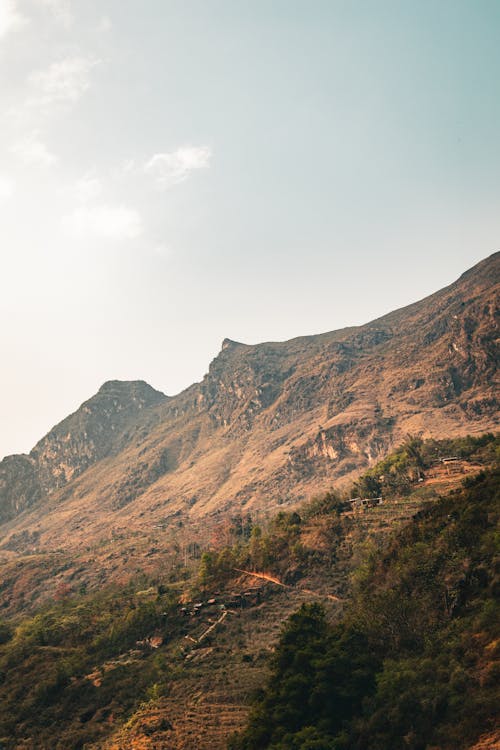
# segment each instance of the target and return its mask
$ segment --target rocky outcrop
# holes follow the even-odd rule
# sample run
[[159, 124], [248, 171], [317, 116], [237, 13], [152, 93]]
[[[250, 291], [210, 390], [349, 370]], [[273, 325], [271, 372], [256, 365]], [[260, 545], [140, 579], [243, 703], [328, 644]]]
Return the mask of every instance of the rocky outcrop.
[[[118, 381], [110, 381], [103, 384], [96, 395], [81, 405], [79, 409], [51, 430], [31, 451], [30, 457], [35, 461], [43, 492], [48, 493], [64, 485], [94, 463], [125, 446], [142, 424], [145, 410], [164, 401], [166, 397], [143, 381], [122, 382]], [[146, 413], [147, 428], [150, 428]]]
[[87, 401], [75, 412], [51, 430], [33, 449], [28, 456], [23, 455], [6, 457], [0, 464], [0, 521], [8, 520], [31, 506], [41, 497], [46, 496], [65, 485], [101, 459], [123, 448], [141, 428], [149, 430], [155, 418], [150, 408], [163, 402], [166, 397], [143, 381], [124, 382], [110, 381], [102, 386], [96, 395]]
[[31, 507], [42, 495], [41, 487], [37, 474], [36, 462], [27, 455], [13, 455], [5, 458], [0, 464], [0, 524], [14, 517], [27, 508]]

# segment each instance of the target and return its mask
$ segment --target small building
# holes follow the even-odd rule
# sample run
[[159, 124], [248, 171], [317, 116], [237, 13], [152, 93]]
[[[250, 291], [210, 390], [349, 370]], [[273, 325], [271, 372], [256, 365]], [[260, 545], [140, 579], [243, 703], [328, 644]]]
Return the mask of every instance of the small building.
[[260, 590], [258, 589], [256, 590], [251, 590], [243, 592], [243, 598], [246, 604], [255, 605], [259, 604], [261, 600]]

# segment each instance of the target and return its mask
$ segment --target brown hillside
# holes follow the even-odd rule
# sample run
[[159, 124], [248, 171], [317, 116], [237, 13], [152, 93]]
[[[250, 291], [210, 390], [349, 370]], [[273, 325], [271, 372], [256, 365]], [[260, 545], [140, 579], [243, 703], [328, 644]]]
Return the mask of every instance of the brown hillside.
[[496, 253], [463, 275], [458, 281], [424, 300], [363, 326], [284, 342], [250, 346], [226, 340], [202, 382], [169, 399], [143, 383], [108, 383], [73, 415], [52, 430], [27, 456], [7, 457], [0, 465], [0, 514], [3, 543], [15, 548], [11, 538], [36, 540], [37, 550], [88, 545], [91, 540], [143, 530], [184, 517], [199, 518], [237, 507], [271, 508], [278, 503], [292, 503], [366, 468], [408, 433], [421, 432], [424, 437], [483, 432], [497, 427], [496, 379], [500, 253]]

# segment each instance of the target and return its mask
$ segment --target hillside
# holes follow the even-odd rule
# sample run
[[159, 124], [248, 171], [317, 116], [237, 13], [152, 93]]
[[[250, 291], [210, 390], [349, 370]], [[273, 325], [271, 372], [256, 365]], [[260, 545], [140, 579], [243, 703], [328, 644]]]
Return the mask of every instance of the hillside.
[[0, 532], [4, 548], [18, 552], [89, 547], [105, 538], [147, 533], [156, 525], [171, 526], [181, 519], [195, 521], [237, 508], [267, 511], [305, 499], [320, 486], [347, 480], [386, 453], [408, 433], [422, 433], [424, 437], [484, 432], [497, 426], [497, 332], [500, 253], [496, 253], [463, 275], [459, 280], [428, 298], [363, 326], [282, 342], [250, 346], [226, 340], [202, 382], [169, 399], [143, 383], [111, 383], [48, 434], [28, 456], [9, 456], [0, 465]]
[[422, 750], [433, 747], [442, 750], [463, 750], [478, 742], [477, 746], [498, 746], [499, 667], [498, 536], [500, 475], [498, 470], [465, 482], [465, 486], [417, 515], [380, 555], [373, 555], [357, 573], [354, 596], [340, 623], [330, 626], [320, 605], [309, 603], [292, 616], [272, 658], [272, 672], [265, 690], [256, 702], [247, 730], [229, 745], [234, 750], [359, 750], [368, 747], [372, 750]]
[[[326, 612], [326, 622], [314, 631], [325, 636], [313, 649], [317, 661], [340, 627], [356, 627], [355, 637], [342, 639], [343, 652], [330, 654], [337, 677], [350, 674], [352, 658], [357, 670], [369, 668], [368, 687], [389, 649], [391, 658], [414, 659], [417, 683], [420, 679], [418, 658], [422, 643], [430, 645], [442, 629], [436, 648], [441, 649], [447, 633], [453, 631], [461, 637], [451, 642], [451, 660], [440, 664], [440, 679], [448, 682], [449, 668], [454, 670], [450, 690], [459, 689], [461, 701], [486, 698], [475, 719], [459, 739], [472, 741], [490, 731], [494, 650], [492, 597], [496, 584], [494, 538], [498, 523], [498, 478], [485, 467], [498, 460], [499, 439], [488, 435], [452, 441], [408, 442], [373, 469], [387, 472], [383, 484], [384, 503], [351, 508], [348, 498], [332, 493], [321, 494], [295, 512], [279, 512], [260, 525], [248, 517], [233, 517], [224, 537], [214, 538], [202, 555], [200, 550], [173, 571], [162, 554], [153, 566], [149, 556], [131, 582], [75, 588], [75, 572], [60, 558], [61, 579], [44, 605], [29, 613], [29, 601], [21, 612], [0, 619], [0, 743], [8, 750], [75, 750], [83, 746], [97, 750], [224, 750], [230, 735], [248, 722], [253, 696], [271, 680], [276, 661], [275, 650], [285, 620], [302, 605], [314, 613]], [[5, 586], [22, 592], [22, 581], [14, 579], [20, 565], [28, 563], [19, 558], [2, 580], [0, 606], [5, 614]], [[399, 747], [393, 736], [387, 744], [383, 717], [388, 696], [377, 696], [378, 724], [373, 723], [383, 747]], [[452, 473], [434, 457], [452, 450], [459, 458]], [[422, 714], [426, 726], [426, 682], [410, 715]], [[352, 685], [339, 685], [340, 692], [365, 689], [357, 676]], [[315, 692], [320, 695], [331, 672], [325, 671]], [[417, 464], [425, 473], [424, 483], [412, 478]], [[428, 671], [435, 656], [430, 650], [421, 668]], [[271, 720], [264, 715], [257, 722], [265, 730]], [[462, 665], [462, 642], [470, 649]], [[287, 676], [281, 681], [287, 702]], [[451, 742], [450, 750], [468, 746]], [[365, 474], [357, 482], [360, 487], [369, 477]], [[265, 748], [259, 740], [249, 747]], [[370, 654], [362, 651], [368, 640]], [[294, 747], [287, 738], [283, 747]]]

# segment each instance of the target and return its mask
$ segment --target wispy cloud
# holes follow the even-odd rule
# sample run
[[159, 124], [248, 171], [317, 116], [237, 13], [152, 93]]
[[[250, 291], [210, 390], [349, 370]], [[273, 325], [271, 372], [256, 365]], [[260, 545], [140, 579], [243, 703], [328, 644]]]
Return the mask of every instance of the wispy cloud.
[[91, 175], [86, 175], [76, 183], [75, 189], [76, 197], [80, 203], [86, 203], [99, 197], [103, 191], [103, 186], [99, 178]]
[[58, 161], [57, 156], [50, 151], [44, 142], [40, 140], [39, 134], [35, 131], [25, 138], [15, 143], [11, 146], [10, 151], [13, 154], [24, 164], [28, 166], [41, 167], [45, 168], [53, 166]]
[[55, 104], [72, 104], [78, 101], [89, 88], [92, 69], [101, 62], [97, 59], [86, 57], [69, 57], [62, 60], [52, 63], [48, 68], [31, 73], [29, 77], [29, 83], [34, 91], [33, 97], [29, 104], [34, 105], [49, 106]]
[[153, 247], [153, 253], [155, 256], [164, 260], [170, 258], [173, 254], [172, 248], [164, 244], [159, 244]]
[[112, 23], [109, 17], [104, 14], [100, 19], [96, 27], [96, 31], [99, 33], [105, 33], [109, 32], [112, 28]]
[[0, 201], [2, 202], [6, 200], [12, 196], [14, 192], [14, 185], [12, 181], [9, 177], [0, 174]]
[[69, 28], [73, 22], [73, 15], [70, 0], [35, 0], [36, 5], [48, 10], [52, 14], [56, 21], [66, 28]]
[[136, 210], [125, 206], [99, 205], [94, 206], [82, 205], [77, 208], [70, 214], [64, 216], [61, 223], [63, 231], [75, 239], [82, 240], [102, 239], [107, 240], [130, 240], [139, 237], [143, 232], [142, 218]]
[[25, 17], [20, 13], [17, 0], [0, 0], [0, 37], [4, 36], [11, 31], [21, 27], [26, 21]]
[[187, 179], [191, 172], [201, 169], [207, 169], [210, 165], [212, 154], [210, 147], [206, 146], [183, 146], [171, 152], [161, 153], [156, 154], [148, 161], [144, 167], [144, 171], [154, 178], [159, 187], [166, 188], [172, 185], [182, 182]]

